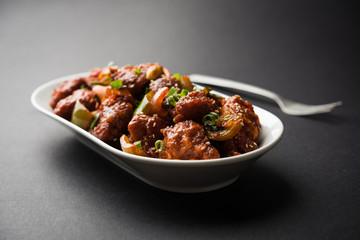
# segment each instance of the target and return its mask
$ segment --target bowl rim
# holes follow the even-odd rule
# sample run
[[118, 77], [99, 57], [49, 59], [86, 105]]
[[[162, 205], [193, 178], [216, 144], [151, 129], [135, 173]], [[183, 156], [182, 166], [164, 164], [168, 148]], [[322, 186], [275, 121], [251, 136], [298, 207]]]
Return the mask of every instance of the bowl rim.
[[[158, 165], [187, 166], [205, 166], [231, 164], [235, 162], [240, 162], [259, 157], [274, 147], [282, 138], [284, 131], [284, 126], [281, 120], [277, 116], [270, 112], [254, 105], [254, 110], [265, 114], [277, 121], [278, 133], [271, 141], [264, 146], [261, 146], [257, 149], [250, 152], [235, 156], [212, 159], [200, 160], [189, 160], [167, 159], [154, 158], [135, 155], [124, 152], [109, 145], [94, 136], [87, 131], [82, 129], [79, 127], [64, 119], [45, 108], [38, 102], [38, 98], [39, 94], [49, 91], [52, 86], [60, 83], [66, 80], [78, 77], [85, 77], [89, 75], [89, 71], [80, 73], [68, 75], [51, 80], [41, 85], [34, 90], [31, 95], [31, 104], [39, 111], [53, 119], [61, 123], [92, 141], [117, 157], [128, 159], [147, 164]], [[226, 97], [230, 97], [228, 95], [217, 92], [214, 90], [215, 93]], [[51, 88], [51, 92], [52, 94], [53, 88]], [[202, 85], [194, 84], [200, 86]]]

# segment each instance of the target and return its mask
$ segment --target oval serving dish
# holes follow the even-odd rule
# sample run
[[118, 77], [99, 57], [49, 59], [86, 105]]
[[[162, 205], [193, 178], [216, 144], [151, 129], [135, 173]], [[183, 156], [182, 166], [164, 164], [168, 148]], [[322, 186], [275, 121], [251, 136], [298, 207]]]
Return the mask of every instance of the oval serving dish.
[[[256, 160], [271, 149], [278, 143], [282, 136], [284, 128], [281, 120], [271, 113], [261, 108], [254, 106], [255, 113], [259, 116], [262, 128], [258, 141], [259, 148], [251, 152], [235, 156], [223, 158], [207, 160], [169, 160], [145, 157], [129, 154], [112, 147], [98, 139], [86, 131], [66, 120], [54, 114], [49, 104], [54, 88], [64, 81], [78, 77], [86, 77], [90, 73], [80, 73], [59, 78], [46, 83], [40, 86], [32, 93], [31, 100], [34, 107], [41, 112], [64, 125], [74, 132], [76, 137], [83, 143], [98, 153], [135, 177], [148, 184], [157, 188], [168, 191], [189, 193], [210, 191], [224, 187], [234, 182], [246, 168], [247, 168]], [[218, 93], [217, 94], [227, 97], [226, 95]]]

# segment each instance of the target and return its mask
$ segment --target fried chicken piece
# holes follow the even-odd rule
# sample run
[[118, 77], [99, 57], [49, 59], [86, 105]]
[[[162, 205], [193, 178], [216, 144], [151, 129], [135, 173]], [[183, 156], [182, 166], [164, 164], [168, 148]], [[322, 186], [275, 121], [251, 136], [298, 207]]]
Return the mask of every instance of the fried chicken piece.
[[69, 80], [62, 83], [54, 89], [53, 93], [52, 94], [52, 98], [50, 104], [50, 106], [54, 109], [59, 101], [72, 94], [75, 90], [80, 89], [82, 85], [89, 87], [88, 86], [85, 78], [74, 78], [76, 79]]
[[142, 148], [148, 156], [155, 157], [159, 155], [154, 146], [156, 141], [164, 138], [160, 130], [164, 128], [168, 125], [168, 121], [161, 118], [155, 114], [152, 116], [146, 115], [141, 113], [134, 116], [128, 125], [128, 129], [130, 133], [130, 138], [132, 142], [141, 141]]
[[207, 97], [205, 93], [201, 91], [193, 91], [186, 96], [181, 98], [176, 104], [175, 109], [175, 116], [173, 120], [175, 123], [180, 122], [186, 120], [192, 120], [196, 122], [201, 123], [204, 116], [210, 112], [215, 111], [218, 107], [215, 100]]
[[168, 127], [162, 130], [164, 136], [163, 145], [164, 150], [160, 152], [160, 158], [172, 159], [194, 160], [220, 158], [220, 154], [216, 148], [212, 146], [209, 140], [206, 136], [205, 132], [201, 125], [191, 120], [185, 120], [187, 121], [180, 122], [176, 124], [172, 127]]
[[106, 99], [104, 101], [100, 106], [99, 111], [99, 117], [98, 124], [89, 132], [104, 142], [109, 143], [116, 142], [127, 129], [128, 124], [132, 118], [133, 110], [132, 103], [128, 101], [127, 102], [128, 98], [121, 95], [114, 94]]
[[54, 112], [56, 114], [63, 118], [64, 118], [70, 121], [74, 107], [76, 103], [76, 101], [78, 101], [84, 105], [89, 111], [93, 111], [98, 108], [99, 103], [95, 93], [89, 90], [85, 89], [78, 89], [73, 92], [72, 95], [70, 95], [65, 98], [60, 100], [56, 105]]

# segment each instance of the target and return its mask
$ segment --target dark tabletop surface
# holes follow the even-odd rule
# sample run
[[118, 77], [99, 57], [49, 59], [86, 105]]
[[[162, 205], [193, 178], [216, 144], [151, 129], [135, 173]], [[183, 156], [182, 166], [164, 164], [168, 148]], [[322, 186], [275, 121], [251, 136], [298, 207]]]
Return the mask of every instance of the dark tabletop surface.
[[[359, 75], [359, 15], [354, 3], [341, 1], [111, 1], [1, 1], [0, 2], [0, 67], [1, 71], [0, 178], [0, 239], [360, 239], [360, 160], [358, 151], [360, 147]], [[184, 194], [165, 192], [142, 183], [79, 143], [71, 132], [61, 125], [37, 111], [30, 103], [30, 95], [36, 87], [54, 78], [106, 65], [111, 59], [120, 65], [148, 62], [160, 62], [172, 71], [184, 74], [197, 73], [219, 76], [260, 86], [274, 91], [289, 98], [311, 104], [317, 104], [343, 100], [343, 105], [331, 113], [308, 117], [297, 117], [285, 115], [270, 101], [243, 94], [244, 99], [275, 114], [283, 121], [285, 128], [283, 139], [276, 147], [260, 159], [233, 184], [220, 190], [198, 194]]]

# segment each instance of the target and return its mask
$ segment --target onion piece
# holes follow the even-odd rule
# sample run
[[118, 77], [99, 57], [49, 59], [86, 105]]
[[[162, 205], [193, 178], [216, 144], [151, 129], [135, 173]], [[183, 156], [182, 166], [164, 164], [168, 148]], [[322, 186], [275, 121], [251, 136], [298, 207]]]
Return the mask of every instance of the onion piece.
[[211, 131], [210, 129], [206, 131], [208, 138], [212, 140], [221, 141], [229, 140], [233, 138], [240, 130], [242, 126], [241, 124], [242, 120], [242, 118], [237, 113], [230, 111], [226, 111], [221, 115], [219, 119], [216, 123], [216, 127], [217, 126], [223, 127], [223, 129], [218, 131]]
[[162, 106], [163, 101], [167, 94], [169, 90], [167, 87], [164, 87], [156, 91], [151, 101], [151, 113], [156, 114], [157, 114], [161, 117], [165, 117], [168, 113]]
[[155, 93], [155, 91], [153, 90], [149, 92], [148, 92], [143, 98], [136, 109], [135, 110], [133, 114], [133, 116], [134, 116], [139, 113], [149, 114], [151, 110], [151, 104], [150, 104]]
[[92, 91], [96, 93], [101, 100], [104, 97], [106, 97], [108, 89], [111, 90], [109, 86], [94, 85], [92, 89]]
[[181, 76], [181, 77], [179, 82], [182, 89], [187, 89], [185, 90], [191, 91], [193, 90], [193, 86], [191, 82], [189, 77], [187, 76]]
[[143, 150], [139, 150], [135, 144], [129, 142], [129, 141], [128, 137], [124, 134], [123, 134], [120, 139], [120, 144], [123, 151], [130, 154], [138, 155], [143, 156], [147, 156], [147, 155]]
[[111, 96], [115, 94], [115, 95], [132, 96], [130, 92], [127, 88], [116, 89], [115, 87], [115, 89], [111, 89], [109, 86], [106, 90], [105, 95], [102, 99], [101, 97], [101, 101], [102, 103], [105, 99], [106, 98]]
[[164, 75], [168, 78], [171, 78], [171, 72], [169, 71], [170, 70], [165, 67], [163, 67], [163, 71]]
[[93, 114], [82, 104], [78, 101], [76, 101], [72, 114], [71, 118], [71, 122], [80, 127], [84, 129], [84, 130], [88, 130], [90, 126], [93, 116]]

